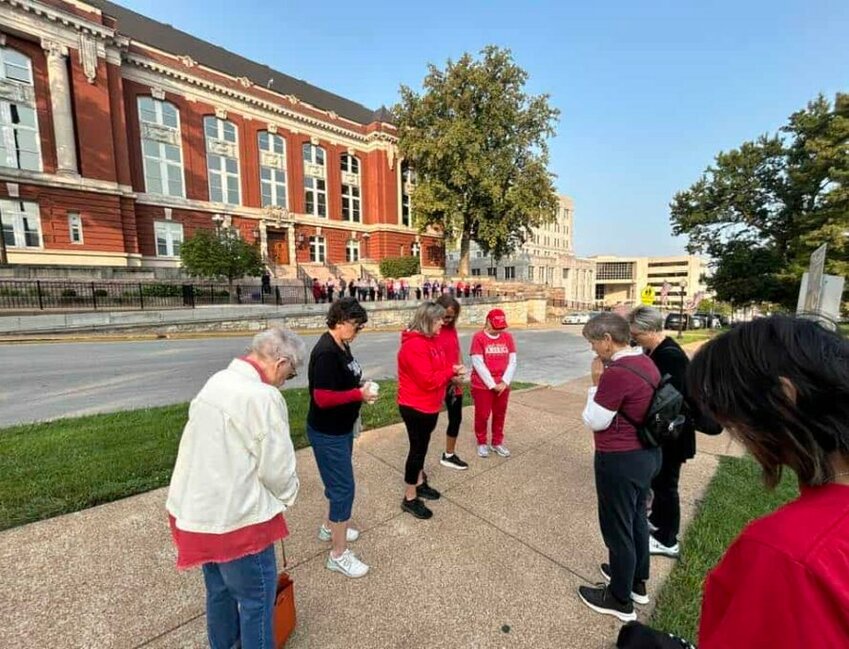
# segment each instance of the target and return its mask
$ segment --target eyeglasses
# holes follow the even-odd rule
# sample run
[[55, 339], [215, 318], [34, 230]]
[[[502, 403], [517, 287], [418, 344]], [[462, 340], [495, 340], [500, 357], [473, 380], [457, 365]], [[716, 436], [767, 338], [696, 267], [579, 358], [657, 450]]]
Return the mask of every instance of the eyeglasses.
[[442, 318], [444, 322], [451, 322], [455, 320], [455, 316], [447, 315], [446, 315]]
[[282, 357], [279, 362], [284, 362], [289, 364], [290, 370], [286, 377], [286, 380], [290, 380], [298, 376], [298, 372], [294, 363], [292, 359], [288, 357]]
[[349, 321], [348, 324], [350, 324], [354, 329], [355, 333], [358, 333], [363, 330], [366, 325], [364, 324], [366, 323], [358, 323], [354, 321]]

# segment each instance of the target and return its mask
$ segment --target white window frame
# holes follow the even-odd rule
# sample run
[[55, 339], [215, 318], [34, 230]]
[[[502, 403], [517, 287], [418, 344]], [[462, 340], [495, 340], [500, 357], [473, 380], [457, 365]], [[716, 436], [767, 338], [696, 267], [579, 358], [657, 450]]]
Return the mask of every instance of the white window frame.
[[[175, 221], [154, 221], [154, 244], [157, 257], [168, 258], [178, 258], [180, 255], [180, 247], [184, 241], [184, 237], [183, 224]], [[166, 250], [165, 254], [160, 254], [159, 243], [160, 232], [165, 242]], [[176, 233], [180, 236], [175, 237]], [[177, 245], [175, 249], [175, 242]]]
[[310, 142], [306, 142], [302, 147], [304, 174], [304, 205], [306, 214], [320, 218], [327, 218], [328, 213], [326, 172], [327, 154], [323, 148]]
[[[287, 147], [285, 138], [280, 135], [266, 131], [260, 131], [257, 135], [257, 145], [259, 152], [261, 202], [262, 207], [276, 206], [284, 208], [288, 208], [288, 187], [286, 157]], [[267, 135], [267, 147], [262, 146], [262, 135]], [[267, 171], [269, 178], [263, 179], [263, 171]], [[266, 196], [270, 198], [270, 202], [266, 200]]]
[[360, 242], [354, 239], [350, 239], [346, 245], [346, 262], [351, 263], [360, 261]]
[[[150, 193], [181, 198], [185, 198], [185, 181], [181, 135], [181, 120], [179, 108], [172, 103], [146, 96], [139, 96], [137, 102], [139, 118], [145, 191]], [[172, 190], [169, 171], [174, 168], [179, 169], [180, 187], [176, 193]], [[165, 124], [164, 114], [166, 105], [172, 107], [176, 116], [176, 127]], [[147, 102], [152, 102], [155, 121], [151, 122], [143, 118], [142, 105]], [[155, 170], [159, 173], [159, 180], [163, 192], [157, 192], [152, 190], [150, 181]], [[175, 161], [168, 158], [166, 153], [168, 145], [176, 148], [179, 155], [179, 161]], [[157, 147], [157, 156], [148, 156], [145, 151], [146, 141]]]
[[412, 216], [410, 195], [407, 190], [410, 186], [414, 185], [416, 180], [415, 173], [408, 165], [402, 163], [401, 174], [401, 210], [399, 216], [400, 224], [404, 227], [412, 227]]
[[[0, 201], [0, 215], [3, 225], [3, 231], [0, 235], [6, 237], [7, 233], [11, 233], [11, 241], [6, 241], [6, 248], [23, 249], [43, 249], [43, 238], [40, 217], [39, 205], [35, 202], [8, 199]], [[34, 232], [38, 242], [34, 245], [27, 242], [27, 233], [31, 238]], [[29, 225], [30, 229], [26, 229], [25, 225]], [[32, 230], [33, 223], [36, 229]]]
[[[10, 168], [41, 172], [43, 168], [40, 135], [36, 103], [32, 61], [28, 56], [12, 48], [0, 47], [0, 85], [3, 91], [0, 101], [0, 142], [6, 156], [0, 155], [0, 166]], [[13, 123], [12, 118], [13, 109], [20, 115], [22, 110], [30, 111], [32, 119], [32, 126], [19, 123]], [[27, 132], [33, 140], [34, 149], [23, 149], [20, 144], [20, 135]], [[24, 70], [28, 79], [24, 80], [8, 76], [8, 66]], [[28, 154], [34, 158], [35, 165], [21, 165], [21, 153]], [[11, 52], [25, 60], [26, 65], [9, 61]]]
[[362, 223], [361, 180], [361, 163], [358, 157], [348, 154], [344, 154], [340, 157], [342, 210], [342, 220], [358, 223]]
[[411, 251], [411, 256], [416, 257], [420, 257], [421, 253], [421, 246], [419, 242], [414, 242], [411, 244], [410, 253]]
[[[233, 122], [215, 116], [207, 115], [203, 121], [203, 126], [205, 138], [209, 191], [209, 197], [211, 202], [237, 205], [241, 205], [241, 188], [238, 129]], [[213, 177], [220, 179], [220, 201], [214, 194]], [[235, 164], [236, 172], [228, 171], [227, 166], [227, 160], [232, 160]], [[207, 131], [207, 126], [215, 122], [215, 135], [210, 135]], [[235, 196], [230, 189], [229, 179], [236, 179]], [[232, 140], [228, 130], [226, 126], [232, 126]]]
[[325, 263], [326, 259], [326, 238], [322, 236], [312, 236], [309, 238], [310, 256], [310, 261], [313, 263]]
[[77, 245], [84, 245], [84, 240], [83, 225], [80, 212], [69, 211], [67, 215], [68, 216], [69, 236], [70, 243]]

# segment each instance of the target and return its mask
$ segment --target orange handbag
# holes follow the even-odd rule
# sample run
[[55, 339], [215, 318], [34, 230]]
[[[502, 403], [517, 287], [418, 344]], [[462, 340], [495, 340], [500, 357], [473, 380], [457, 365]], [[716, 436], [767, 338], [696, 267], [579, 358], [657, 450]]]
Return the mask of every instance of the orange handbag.
[[288, 565], [285, 549], [285, 545], [281, 542], [284, 570], [278, 576], [273, 618], [273, 626], [275, 645], [276, 649], [282, 649], [288, 640], [296, 625], [296, 617], [293, 581], [285, 569]]

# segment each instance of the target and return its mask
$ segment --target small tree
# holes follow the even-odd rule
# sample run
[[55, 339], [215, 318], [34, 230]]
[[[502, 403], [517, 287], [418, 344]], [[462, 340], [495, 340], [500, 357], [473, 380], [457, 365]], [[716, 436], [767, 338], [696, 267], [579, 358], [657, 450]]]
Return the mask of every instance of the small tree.
[[232, 300], [234, 280], [247, 276], [259, 277], [264, 268], [260, 252], [255, 244], [250, 244], [243, 240], [234, 228], [223, 228], [217, 232], [200, 229], [182, 244], [180, 253], [183, 266], [190, 275], [210, 279], [227, 279], [229, 291]]
[[413, 276], [420, 272], [419, 259], [414, 256], [401, 257], [385, 258], [380, 262], [379, 266], [381, 274], [385, 277], [397, 278]]

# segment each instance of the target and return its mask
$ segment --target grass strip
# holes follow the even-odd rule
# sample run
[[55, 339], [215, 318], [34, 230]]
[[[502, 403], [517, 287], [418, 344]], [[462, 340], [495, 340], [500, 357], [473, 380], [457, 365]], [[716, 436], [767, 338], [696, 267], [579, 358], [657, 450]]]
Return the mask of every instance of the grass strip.
[[788, 470], [775, 491], [769, 493], [763, 485], [760, 467], [750, 458], [721, 457], [717, 471], [700, 503], [695, 517], [686, 532], [682, 545], [682, 557], [676, 564], [669, 578], [661, 589], [650, 624], [658, 629], [680, 635], [695, 643], [702, 600], [703, 583], [707, 574], [718, 562], [730, 544], [750, 521], [765, 515], [798, 496], [798, 486], [794, 475]]
[[[169, 483], [181, 434], [188, 416], [188, 402], [174, 405], [62, 419], [0, 429], [0, 530], [72, 512], [165, 486]], [[397, 381], [382, 380], [380, 399], [376, 404], [362, 407], [363, 430], [379, 428], [401, 421], [396, 403]], [[283, 391], [288, 406], [292, 438], [296, 449], [308, 446], [305, 428], [309, 397], [307, 388], [296, 388]], [[514, 382], [513, 389], [528, 388], [534, 384]]]

